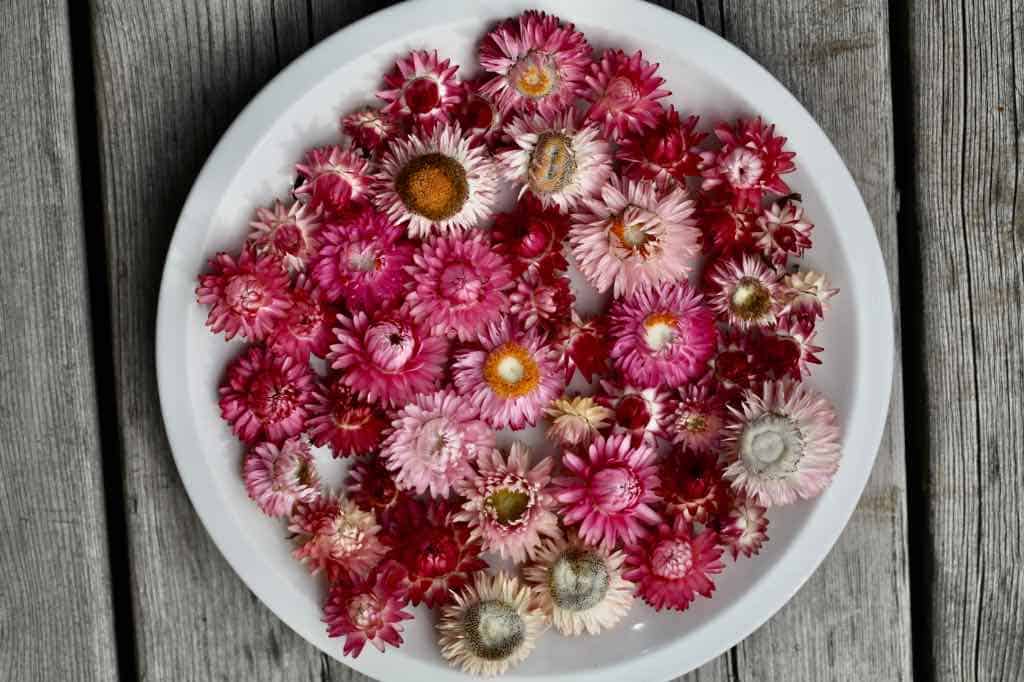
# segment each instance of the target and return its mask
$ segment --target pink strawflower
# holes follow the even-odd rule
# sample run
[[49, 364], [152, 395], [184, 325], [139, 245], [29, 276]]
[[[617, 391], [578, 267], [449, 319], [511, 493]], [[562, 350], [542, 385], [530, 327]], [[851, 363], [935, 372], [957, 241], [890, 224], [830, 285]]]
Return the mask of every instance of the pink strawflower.
[[513, 276], [518, 277], [528, 271], [536, 271], [543, 278], [548, 278], [568, 269], [568, 263], [563, 252], [564, 241], [569, 232], [569, 217], [554, 206], [545, 208], [531, 192], [522, 196], [512, 212], [497, 214], [489, 234], [495, 251], [504, 255], [510, 260]]
[[706, 137], [706, 133], [699, 133], [695, 130], [699, 120], [697, 116], [690, 116], [682, 121], [678, 112], [671, 106], [666, 110], [659, 108], [653, 129], [642, 133], [627, 134], [621, 141], [615, 156], [622, 166], [622, 172], [629, 178], [654, 180], [668, 185], [673, 181], [685, 186], [686, 178], [700, 175], [701, 155], [700, 145]]
[[495, 434], [489, 426], [479, 419], [475, 408], [453, 391], [444, 390], [428, 395], [418, 395], [400, 409], [392, 422], [392, 429], [382, 448], [381, 455], [400, 488], [439, 498], [447, 497], [453, 488], [466, 479], [473, 476], [473, 464], [479, 454], [495, 447]]
[[623, 50], [611, 49], [604, 51], [600, 60], [592, 64], [589, 75], [585, 79], [588, 87], [583, 96], [592, 103], [587, 112], [588, 119], [602, 124], [605, 137], [617, 141], [630, 132], [640, 133], [655, 126], [662, 107], [658, 100], [671, 95], [670, 91], [663, 89], [664, 79], [655, 75], [660, 64], [646, 62], [640, 49], [629, 57]]
[[471, 529], [471, 539], [480, 539], [484, 551], [492, 551], [517, 563], [533, 556], [542, 541], [542, 537], [559, 537], [558, 520], [553, 511], [554, 502], [551, 496], [550, 482], [554, 461], [548, 456], [530, 468], [530, 450], [521, 443], [517, 442], [512, 444], [507, 461], [497, 449], [482, 451], [477, 460], [477, 476], [465, 483], [459, 492], [467, 499], [461, 510], [454, 517], [455, 521], [468, 523]]
[[735, 561], [741, 554], [747, 557], [759, 554], [764, 542], [768, 540], [767, 529], [769, 522], [766, 516], [767, 509], [757, 504], [745, 496], [741, 495], [734, 498], [732, 505], [728, 512], [721, 520], [720, 540], [729, 551]]
[[702, 172], [704, 179], [702, 186], [704, 190], [710, 190], [724, 185], [732, 191], [738, 208], [749, 207], [758, 208], [767, 193], [785, 195], [790, 193], [789, 187], [780, 177], [796, 169], [793, 160], [795, 153], [782, 150], [787, 138], [775, 135], [775, 125], [767, 126], [758, 118], [750, 120], [738, 120], [734, 126], [722, 122], [714, 130], [721, 143], [719, 151], [707, 151], [702, 154], [704, 168]]
[[607, 336], [607, 321], [603, 316], [584, 320], [573, 310], [569, 319], [564, 321], [555, 331], [555, 340], [552, 344], [559, 350], [558, 363], [565, 373], [565, 382], [569, 383], [577, 369], [589, 384], [594, 377], [607, 371], [610, 348]]
[[373, 514], [362, 510], [350, 500], [336, 497], [325, 493], [309, 504], [296, 505], [289, 523], [288, 529], [297, 545], [293, 553], [294, 557], [305, 563], [313, 575], [323, 571], [331, 583], [344, 579], [365, 578], [380, 562], [388, 550], [378, 539], [379, 528]]
[[680, 515], [688, 521], [695, 521], [706, 524], [715, 520], [727, 501], [728, 495], [718, 460], [718, 452], [700, 452], [677, 448], [661, 460], [658, 471], [660, 484], [658, 493], [669, 516]]
[[562, 24], [557, 17], [536, 11], [527, 11], [515, 18], [504, 21], [484, 37], [479, 48], [481, 67], [495, 76], [482, 88], [482, 92], [493, 99], [502, 111], [553, 113], [571, 106], [578, 95], [583, 92], [585, 74], [591, 62], [591, 49], [583, 35], [571, 24]]
[[370, 163], [355, 151], [336, 145], [330, 145], [308, 151], [304, 163], [296, 164], [296, 170], [300, 174], [302, 182], [294, 190], [295, 196], [304, 199], [312, 208], [321, 208], [327, 215], [342, 213], [349, 209], [351, 204], [362, 204], [367, 200], [372, 178]]
[[766, 258], [778, 267], [785, 267], [790, 256], [799, 257], [813, 245], [810, 236], [814, 226], [806, 219], [803, 208], [798, 199], [791, 196], [772, 203], [757, 220], [753, 235], [758, 247]]
[[765, 507], [790, 504], [800, 499], [809, 499], [821, 494], [830, 483], [838, 467], [841, 454], [838, 420], [833, 406], [822, 396], [806, 385], [789, 381], [766, 382], [760, 392], [749, 392], [741, 410], [735, 409], [724, 440], [728, 448], [725, 476], [732, 484], [733, 489], [745, 494]]
[[664, 608], [682, 611], [686, 610], [697, 594], [710, 598], [715, 588], [710, 576], [721, 572], [725, 568], [720, 558], [723, 550], [718, 544], [718, 536], [710, 527], [695, 535], [691, 523], [681, 515], [676, 517], [673, 525], [662, 524], [645, 543], [627, 547], [626, 570], [624, 577], [637, 585], [637, 594], [658, 611]]
[[307, 426], [311, 440], [318, 446], [329, 446], [335, 459], [374, 452], [383, 441], [383, 433], [388, 424], [386, 416], [377, 406], [365, 403], [357, 399], [341, 376], [330, 380], [315, 390]]
[[579, 525], [579, 535], [586, 543], [612, 549], [620, 540], [627, 547], [632, 546], [649, 533], [647, 526], [660, 523], [661, 517], [650, 506], [658, 501], [656, 490], [659, 484], [656, 462], [657, 451], [645, 442], [633, 447], [629, 435], [619, 433], [608, 437], [596, 436], [585, 454], [579, 455], [565, 450], [562, 460], [568, 475], [556, 479], [557, 491], [555, 497], [560, 506], [562, 522], [567, 526]]
[[713, 314], [696, 291], [685, 280], [658, 288], [642, 287], [629, 297], [615, 301], [611, 309], [609, 334], [612, 340], [611, 357], [614, 364], [629, 382], [640, 387], [655, 386], [675, 387], [699, 377], [705, 373], [707, 362], [715, 353], [717, 333]]
[[321, 300], [320, 292], [312, 282], [303, 275], [299, 275], [291, 291], [292, 304], [285, 316], [277, 325], [267, 340], [268, 347], [276, 352], [291, 356], [300, 362], [308, 362], [310, 354], [320, 357], [325, 356], [333, 337], [330, 326], [337, 313]]
[[415, 50], [398, 60], [391, 71], [384, 78], [384, 87], [376, 96], [385, 102], [384, 113], [395, 118], [408, 120], [429, 132], [437, 123], [448, 123], [461, 100], [462, 87], [455, 75], [459, 68], [457, 64], [452, 64], [450, 59], [439, 60], [436, 51]]
[[397, 136], [400, 132], [400, 127], [390, 115], [385, 114], [379, 109], [371, 107], [366, 107], [352, 112], [343, 117], [341, 121], [341, 128], [344, 133], [352, 138], [354, 144], [371, 156], [376, 155], [390, 138]]
[[782, 306], [782, 292], [778, 274], [759, 257], [744, 254], [742, 259], [727, 259], [719, 261], [709, 276], [714, 288], [709, 294], [709, 304], [722, 321], [741, 330], [773, 325]]
[[311, 409], [315, 376], [307, 363], [297, 362], [291, 357], [253, 346], [234, 359], [228, 366], [225, 378], [219, 389], [221, 417], [231, 424], [233, 432], [246, 444], [252, 444], [262, 439], [279, 443], [302, 432]]
[[343, 300], [352, 310], [373, 310], [391, 305], [404, 291], [408, 278], [406, 268], [412, 261], [413, 246], [404, 239], [404, 229], [393, 224], [382, 214], [368, 208], [348, 222], [327, 224], [319, 235], [323, 245], [312, 263], [312, 274], [327, 299], [331, 301]]
[[602, 188], [599, 196], [583, 198], [581, 207], [572, 217], [573, 224], [569, 234], [572, 251], [579, 269], [600, 293], [611, 289], [615, 297], [630, 295], [643, 285], [660, 286], [688, 276], [700, 251], [699, 244], [700, 233], [694, 219], [694, 204], [688, 198], [685, 188], [660, 189], [653, 181], [622, 180], [613, 176]]
[[613, 412], [612, 423], [616, 430], [630, 435], [634, 446], [643, 442], [653, 446], [657, 437], [665, 438], [665, 430], [670, 412], [670, 405], [667, 392], [657, 387], [648, 387], [642, 388], [602, 379], [600, 383], [601, 391], [595, 396], [597, 401]]
[[377, 312], [372, 318], [363, 312], [356, 312], [350, 317], [339, 315], [340, 326], [334, 330], [338, 343], [332, 346], [327, 358], [332, 368], [344, 372], [342, 380], [358, 397], [371, 403], [379, 402], [385, 406], [398, 406], [412, 399], [416, 394], [432, 392], [441, 378], [447, 358], [447, 341], [443, 338], [429, 335], [428, 331], [400, 311]]
[[272, 255], [257, 256], [249, 246], [243, 248], [237, 260], [222, 251], [209, 261], [210, 273], [199, 276], [199, 285], [196, 290], [197, 302], [211, 307], [205, 324], [215, 333], [223, 332], [227, 341], [238, 335], [250, 341], [263, 341], [286, 314], [291, 304], [291, 298], [288, 291], [290, 280], [280, 261]]
[[695, 384], [679, 389], [678, 398], [667, 421], [667, 432], [674, 443], [688, 450], [700, 452], [716, 451], [720, 441], [725, 420], [725, 410], [721, 398], [706, 385]]
[[275, 201], [271, 208], [257, 208], [255, 219], [250, 222], [250, 231], [248, 242], [258, 255], [271, 255], [279, 259], [291, 273], [304, 271], [310, 259], [319, 246], [315, 236], [321, 225], [319, 211], [302, 202], [293, 202], [289, 207], [280, 201]]
[[500, 137], [504, 127], [505, 119], [504, 115], [497, 106], [492, 97], [482, 92], [482, 87], [488, 81], [488, 76], [479, 76], [463, 83], [464, 89], [464, 95], [457, 111], [457, 120], [474, 145], [483, 145], [490, 147], [496, 143]]
[[262, 443], [247, 453], [243, 460], [243, 477], [247, 493], [265, 514], [274, 517], [289, 516], [296, 503], [310, 503], [320, 495], [320, 479], [307, 442], [299, 436], [285, 441], [280, 448], [272, 443]]
[[507, 319], [503, 324], [493, 324], [481, 334], [479, 349], [468, 348], [456, 353], [452, 367], [454, 384], [459, 393], [466, 397], [480, 412], [482, 418], [496, 429], [507, 428], [520, 429], [527, 425], [534, 425], [549, 402], [560, 395], [564, 386], [564, 375], [558, 371], [555, 351], [543, 342], [535, 330], [521, 332]]
[[367, 642], [383, 653], [387, 644], [398, 648], [403, 642], [401, 621], [412, 619], [414, 615], [402, 609], [407, 605], [405, 570], [395, 562], [383, 563], [370, 579], [341, 580], [331, 586], [324, 608], [324, 619], [329, 637], [345, 637], [343, 654], [358, 657]]
[[562, 275], [554, 275], [545, 280], [536, 270], [525, 273], [517, 282], [515, 288], [509, 295], [509, 313], [525, 331], [538, 327], [544, 330], [553, 329], [571, 315], [574, 298], [569, 279]]
[[493, 251], [481, 233], [470, 236], [438, 236], [427, 241], [413, 254], [413, 264], [406, 268], [412, 288], [405, 298], [405, 304], [412, 317], [436, 334], [447, 335], [465, 342], [475, 340], [478, 334], [490, 324], [498, 322], [508, 306], [507, 291], [513, 284], [509, 265], [503, 257]]
[[825, 349], [814, 344], [816, 332], [812, 321], [789, 316], [779, 318], [776, 328], [762, 333], [757, 340], [756, 353], [762, 374], [775, 379], [790, 378], [798, 381], [811, 375], [811, 365], [820, 365], [821, 361], [817, 355]]
[[782, 281], [782, 298], [784, 305], [779, 315], [792, 316], [804, 321], [814, 322], [818, 318], [823, 318], [825, 312], [829, 306], [829, 300], [839, 293], [838, 289], [831, 288], [828, 279], [824, 274], [813, 271], [799, 271], [785, 276]]

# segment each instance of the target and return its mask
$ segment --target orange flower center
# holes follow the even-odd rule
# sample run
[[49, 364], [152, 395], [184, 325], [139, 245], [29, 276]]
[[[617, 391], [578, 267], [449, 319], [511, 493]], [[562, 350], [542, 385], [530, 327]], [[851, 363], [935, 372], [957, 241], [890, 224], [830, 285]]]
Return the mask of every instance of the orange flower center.
[[559, 83], [558, 72], [550, 56], [532, 50], [528, 55], [517, 62], [510, 72], [510, 77], [514, 86], [519, 93], [532, 99], [539, 99], [553, 92]]
[[676, 316], [666, 312], [650, 314], [644, 321], [645, 340], [650, 350], [657, 352], [671, 345], [675, 340], [678, 333]]
[[505, 399], [517, 398], [528, 394], [537, 388], [540, 380], [540, 372], [538, 364], [531, 356], [526, 348], [518, 344], [509, 342], [498, 347], [488, 355], [483, 368], [484, 379], [495, 394]]
[[396, 190], [405, 205], [410, 211], [433, 221], [440, 221], [452, 217], [460, 211], [468, 198], [469, 194], [467, 175], [464, 167], [453, 158], [437, 153], [429, 153], [412, 159], [399, 172], [396, 179]]
[[536, 193], [542, 194], [561, 190], [571, 183], [576, 171], [576, 161], [571, 138], [561, 133], [549, 131], [540, 134], [529, 163], [528, 180], [530, 188]]

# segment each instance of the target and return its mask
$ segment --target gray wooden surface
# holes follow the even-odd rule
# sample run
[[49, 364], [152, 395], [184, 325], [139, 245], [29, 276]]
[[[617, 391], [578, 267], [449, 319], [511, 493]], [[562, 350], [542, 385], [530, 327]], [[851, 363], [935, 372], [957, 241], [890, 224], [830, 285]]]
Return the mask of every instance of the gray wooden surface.
[[[157, 290], [166, 247], [187, 191], [219, 136], [258, 89], [309, 46], [387, 2], [333, 0], [96, 0], [77, 2], [8, 0], [3, 5], [0, 204], [5, 245], [0, 251], [0, 503], [5, 507], [0, 526], [0, 680], [366, 680], [305, 643], [253, 597], [214, 548], [182, 490], [163, 431], [152, 364]], [[770, 680], [1024, 680], [1024, 622], [1020, 483], [1024, 458], [1021, 292], [1024, 219], [1016, 203], [1021, 182], [1024, 17], [1011, 1], [983, 0], [973, 3], [910, 0], [662, 0], [658, 3], [702, 23], [749, 53], [780, 79], [814, 115], [847, 161], [874, 219], [894, 291], [899, 353], [889, 422], [872, 478], [846, 531], [817, 573], [783, 610], [735, 649], [680, 679], [707, 682]]]

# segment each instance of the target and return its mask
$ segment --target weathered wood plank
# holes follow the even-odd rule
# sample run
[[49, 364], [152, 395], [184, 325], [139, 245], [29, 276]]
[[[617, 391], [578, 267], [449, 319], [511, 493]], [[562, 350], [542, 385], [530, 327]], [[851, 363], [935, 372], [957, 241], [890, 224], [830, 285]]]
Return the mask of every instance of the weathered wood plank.
[[0, 227], [5, 245], [0, 251], [0, 272], [4, 272], [0, 300], [0, 502], [0, 574], [0, 678], [10, 680], [116, 680], [118, 675], [115, 652], [102, 464], [91, 341], [86, 256], [75, 122], [68, 7], [62, 0], [4, 2], [0, 13], [5, 29], [0, 45], [0, 115], [5, 123], [0, 128]]
[[1019, 350], [1022, 333], [1021, 290], [1024, 279], [1024, 214], [1018, 197], [1024, 189], [1024, 11], [1019, 2], [916, 2], [908, 3], [910, 97], [913, 115], [911, 190], [923, 291], [912, 353], [922, 358], [913, 381], [925, 395], [920, 427], [912, 432], [921, 454], [928, 498], [925, 538], [928, 641], [922, 642], [933, 679], [943, 681], [1018, 680], [1024, 678], [1024, 594], [1021, 561], [1024, 556], [1020, 484], [1024, 477], [1024, 361]]

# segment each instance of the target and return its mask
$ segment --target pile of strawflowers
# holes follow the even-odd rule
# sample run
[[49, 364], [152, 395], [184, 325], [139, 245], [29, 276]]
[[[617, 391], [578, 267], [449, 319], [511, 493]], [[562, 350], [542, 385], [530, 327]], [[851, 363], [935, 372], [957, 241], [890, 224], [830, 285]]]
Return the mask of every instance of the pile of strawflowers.
[[[596, 57], [583, 35], [554, 16], [528, 12], [499, 24], [479, 44], [480, 76], [459, 81], [456, 66], [424, 50], [402, 57], [383, 79], [382, 108], [357, 110], [341, 119], [345, 143], [310, 150], [298, 166], [293, 196], [257, 212], [240, 255], [216, 254], [196, 289], [212, 330], [250, 343], [228, 366], [220, 390], [221, 415], [247, 447], [241, 469], [247, 492], [265, 514], [285, 519], [296, 557], [330, 582], [323, 614], [330, 636], [345, 637], [344, 653], [357, 656], [366, 644], [399, 646], [409, 604], [439, 609], [440, 650], [445, 659], [473, 674], [495, 675], [526, 658], [548, 625], [568, 637], [614, 628], [638, 597], [656, 609], [685, 610], [697, 594], [710, 598], [726, 552], [734, 559], [757, 554], [766, 538], [766, 508], [816, 496], [829, 485], [840, 460], [838, 420], [830, 403], [801, 381], [819, 361], [814, 328], [834, 293], [823, 275], [791, 265], [811, 244], [812, 225], [782, 177], [796, 167], [782, 137], [759, 119], [720, 123], [711, 137], [662, 101], [669, 94], [655, 64], [612, 48]], [[343, 490], [325, 490], [320, 483], [312, 446], [352, 460]], [[575, 311], [570, 266], [596, 291], [612, 295], [603, 314], [586, 318]], [[549, 453], [532, 453], [523, 443], [497, 448], [496, 431], [522, 429], [546, 422]], [[518, 189], [516, 205], [499, 213], [500, 186]], [[488, 573], [487, 555], [516, 570]]]

